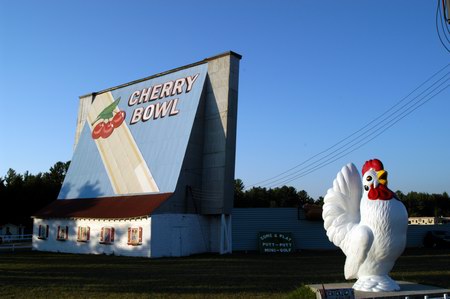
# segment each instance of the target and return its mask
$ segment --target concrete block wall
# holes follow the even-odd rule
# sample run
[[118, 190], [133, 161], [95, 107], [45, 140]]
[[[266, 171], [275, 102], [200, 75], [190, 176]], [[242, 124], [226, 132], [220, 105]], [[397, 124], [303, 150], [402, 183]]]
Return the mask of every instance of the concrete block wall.
[[203, 168], [202, 191], [206, 194], [210, 194], [211, 196], [203, 196], [201, 204], [201, 210], [202, 214], [230, 214], [233, 203], [234, 178], [235, 164], [236, 131], [237, 123], [237, 100], [239, 63], [241, 56], [232, 52], [214, 57], [208, 59], [208, 75], [206, 81], [206, 92], [204, 116], [204, 129]]

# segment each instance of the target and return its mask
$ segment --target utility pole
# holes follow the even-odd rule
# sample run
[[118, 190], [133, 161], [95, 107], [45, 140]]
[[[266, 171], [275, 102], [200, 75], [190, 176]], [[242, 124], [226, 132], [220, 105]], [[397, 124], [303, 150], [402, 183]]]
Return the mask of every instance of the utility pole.
[[447, 21], [450, 25], [450, 0], [445, 0], [446, 4], [446, 15]]

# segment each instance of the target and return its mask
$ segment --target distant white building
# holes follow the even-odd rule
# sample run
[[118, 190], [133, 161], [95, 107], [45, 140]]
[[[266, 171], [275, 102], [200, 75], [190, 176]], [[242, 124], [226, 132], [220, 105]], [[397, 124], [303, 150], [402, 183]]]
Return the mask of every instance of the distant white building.
[[442, 219], [437, 217], [409, 217], [408, 220], [408, 224], [413, 225], [433, 225], [442, 223]]
[[205, 252], [231, 253], [231, 213], [233, 204], [239, 61], [241, 56], [230, 51], [196, 63], [81, 97], [73, 158], [57, 200], [34, 214], [33, 249], [43, 251], [141, 256], [147, 257], [182, 256]]
[[16, 236], [14, 237], [23, 236], [25, 233], [25, 226], [23, 225], [18, 224], [20, 225], [10, 223], [6, 223], [4, 224], [0, 224], [0, 243], [7, 241], [10, 236]]
[[5, 224], [0, 224], [0, 236], [9, 235], [23, 235], [25, 232], [25, 226], [23, 225], [17, 224], [7, 223]]

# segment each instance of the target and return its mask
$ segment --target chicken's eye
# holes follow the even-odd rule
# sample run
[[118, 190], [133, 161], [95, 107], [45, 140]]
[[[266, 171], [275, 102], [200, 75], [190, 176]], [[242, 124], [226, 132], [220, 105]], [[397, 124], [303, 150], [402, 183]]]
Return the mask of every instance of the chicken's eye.
[[370, 182], [371, 180], [372, 182], [372, 176], [369, 176], [365, 179]]

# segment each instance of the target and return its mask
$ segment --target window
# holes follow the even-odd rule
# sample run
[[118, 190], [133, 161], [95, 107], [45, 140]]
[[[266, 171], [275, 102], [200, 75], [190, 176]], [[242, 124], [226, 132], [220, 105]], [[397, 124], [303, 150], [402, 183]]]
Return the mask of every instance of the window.
[[68, 226], [58, 226], [57, 236], [57, 240], [62, 241], [64, 241], [68, 239]]
[[47, 239], [48, 237], [49, 230], [49, 226], [47, 225], [39, 225], [38, 238], [39, 239]]
[[131, 228], [128, 228], [128, 245], [141, 245], [142, 243], [142, 227], [133, 228], [129, 227]]
[[113, 243], [114, 241], [114, 235], [115, 231], [114, 228], [110, 227], [103, 227], [101, 230], [100, 239], [100, 243], [107, 244]]
[[89, 241], [90, 237], [90, 227], [78, 227], [77, 240], [77, 241], [81, 242], [85, 242]]

